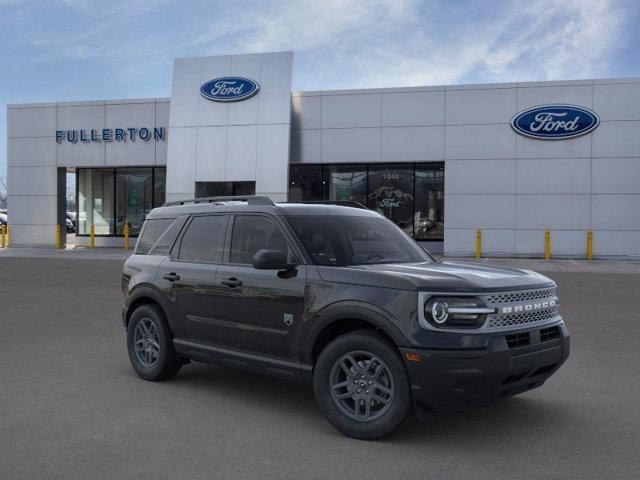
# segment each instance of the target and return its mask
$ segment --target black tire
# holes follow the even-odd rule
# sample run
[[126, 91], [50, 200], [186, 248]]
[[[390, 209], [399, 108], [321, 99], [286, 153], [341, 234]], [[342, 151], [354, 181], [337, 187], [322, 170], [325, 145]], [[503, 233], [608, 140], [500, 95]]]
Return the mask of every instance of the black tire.
[[[410, 380], [397, 348], [386, 338], [374, 330], [360, 330], [343, 335], [335, 339], [326, 346], [320, 354], [315, 365], [313, 378], [315, 398], [323, 414], [332, 425], [349, 437], [365, 440], [375, 440], [389, 434], [397, 428], [411, 409]], [[383, 363], [387, 373], [383, 373], [383, 379], [393, 393], [387, 398], [388, 404], [374, 401], [367, 409], [373, 412], [374, 408], [380, 409], [368, 419], [359, 417], [360, 408], [356, 403], [364, 405], [370, 401], [369, 391], [374, 391], [377, 380], [368, 374], [363, 385], [362, 392], [371, 378], [375, 385], [368, 390], [366, 400], [361, 397], [364, 393], [354, 393], [356, 387], [350, 383], [361, 382], [359, 375], [367, 370], [361, 365], [366, 365], [367, 354]], [[351, 377], [340, 361], [346, 358], [365, 358], [350, 369]], [[332, 385], [347, 384], [341, 394], [354, 396], [341, 400], [335, 399], [331, 391], [338, 392]], [[371, 360], [370, 364], [375, 366], [376, 360]], [[354, 412], [348, 411], [352, 403]], [[381, 392], [376, 391], [376, 400]], [[355, 353], [356, 357], [348, 354]], [[363, 371], [356, 370], [363, 367]]]
[[[142, 305], [132, 313], [127, 330], [127, 345], [130, 361], [135, 372], [143, 379], [153, 381], [168, 379], [174, 377], [178, 372], [182, 365], [173, 347], [173, 336], [161, 309], [155, 305]], [[157, 349], [154, 342], [153, 348], [157, 355], [150, 365], [145, 365], [143, 360], [136, 352], [135, 345], [136, 329], [141, 322], [152, 330], [154, 329], [154, 338], [157, 338]]]

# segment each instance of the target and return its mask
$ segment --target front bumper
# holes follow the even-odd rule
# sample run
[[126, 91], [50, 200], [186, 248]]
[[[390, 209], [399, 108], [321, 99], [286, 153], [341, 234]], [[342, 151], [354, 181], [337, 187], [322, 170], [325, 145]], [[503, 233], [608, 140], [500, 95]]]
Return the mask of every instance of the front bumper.
[[[414, 403], [419, 416], [421, 408], [428, 411], [441, 411], [468, 405], [478, 405], [488, 403], [541, 386], [564, 362], [569, 356], [570, 344], [569, 333], [562, 321], [542, 327], [505, 332], [491, 335], [486, 348], [473, 350], [400, 348], [411, 380]], [[420, 353], [420, 362], [407, 360], [407, 353]], [[547, 331], [553, 331], [553, 335], [547, 335]]]

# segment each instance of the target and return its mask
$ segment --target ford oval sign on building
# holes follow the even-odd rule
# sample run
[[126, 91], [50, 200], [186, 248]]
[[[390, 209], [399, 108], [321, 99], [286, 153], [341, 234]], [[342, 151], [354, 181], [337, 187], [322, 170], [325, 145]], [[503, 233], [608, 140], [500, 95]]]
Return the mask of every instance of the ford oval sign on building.
[[591, 132], [599, 125], [599, 118], [594, 112], [582, 107], [570, 105], [545, 105], [532, 108], [519, 113], [511, 119], [511, 127], [519, 134], [533, 139], [548, 140], [559, 140], [577, 137]]
[[247, 99], [258, 93], [260, 86], [256, 81], [247, 78], [237, 77], [221, 77], [209, 81], [203, 84], [200, 89], [202, 96], [212, 101], [225, 102], [233, 102]]

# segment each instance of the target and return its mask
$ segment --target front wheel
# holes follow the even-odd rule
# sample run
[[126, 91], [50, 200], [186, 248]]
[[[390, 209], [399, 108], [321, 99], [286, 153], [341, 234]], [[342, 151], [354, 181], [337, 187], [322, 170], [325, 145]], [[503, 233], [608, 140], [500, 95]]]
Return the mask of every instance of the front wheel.
[[372, 440], [380, 438], [390, 433], [398, 427], [410, 409], [410, 381], [397, 349], [386, 338], [374, 331], [365, 330], [349, 333], [336, 338], [321, 352], [314, 369], [314, 390], [316, 399], [323, 414], [334, 426], [348, 436], [359, 439]]
[[162, 311], [156, 305], [142, 305], [132, 313], [127, 330], [127, 344], [129, 357], [134, 370], [142, 379], [154, 381], [171, 378], [179, 371], [182, 365], [173, 348], [173, 336], [169, 328]]

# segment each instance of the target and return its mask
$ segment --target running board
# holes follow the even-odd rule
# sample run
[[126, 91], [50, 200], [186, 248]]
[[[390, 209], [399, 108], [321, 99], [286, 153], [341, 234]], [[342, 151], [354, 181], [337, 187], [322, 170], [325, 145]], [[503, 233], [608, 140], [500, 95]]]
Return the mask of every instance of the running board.
[[302, 371], [310, 372], [313, 367], [299, 362], [282, 360], [255, 354], [235, 351], [197, 343], [174, 337], [173, 344], [177, 354], [194, 360], [216, 365], [234, 368], [277, 377], [298, 382], [304, 382], [308, 375], [303, 376]]

